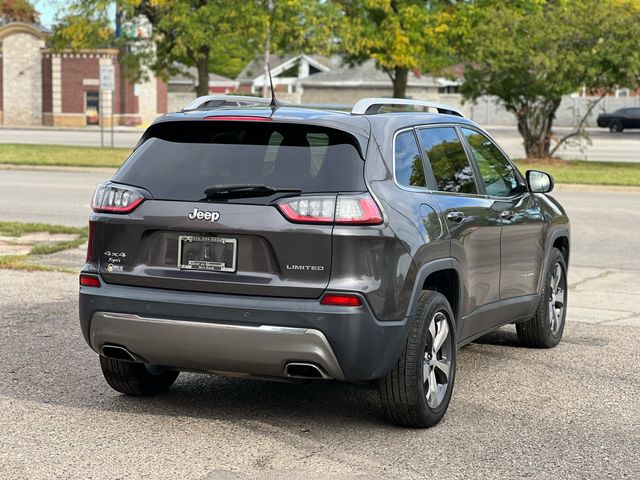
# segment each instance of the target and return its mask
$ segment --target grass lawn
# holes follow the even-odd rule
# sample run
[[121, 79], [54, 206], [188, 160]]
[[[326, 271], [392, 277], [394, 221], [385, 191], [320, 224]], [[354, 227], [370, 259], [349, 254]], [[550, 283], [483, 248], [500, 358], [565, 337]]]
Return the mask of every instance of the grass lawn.
[[125, 161], [132, 149], [125, 148], [105, 148], [72, 146], [50, 145], [10, 144], [0, 144], [0, 164], [29, 165], [61, 166], [96, 167], [110, 167], [117, 168]]
[[52, 234], [75, 234], [79, 236], [76, 239], [33, 245], [28, 255], [0, 255], [0, 268], [35, 270], [57, 270], [54, 268], [34, 264], [28, 262], [30, 255], [43, 255], [50, 254], [80, 246], [87, 241], [88, 235], [88, 227], [81, 227], [83, 228], [37, 223], [32, 223], [10, 222], [0, 221], [0, 236], [11, 237], [19, 237], [26, 234], [46, 232]]
[[544, 161], [532, 163], [521, 160], [516, 162], [522, 173], [530, 169], [542, 170], [552, 175], [557, 183], [634, 186], [640, 186], [640, 163], [602, 162], [574, 160], [566, 161], [555, 160], [550, 162]]

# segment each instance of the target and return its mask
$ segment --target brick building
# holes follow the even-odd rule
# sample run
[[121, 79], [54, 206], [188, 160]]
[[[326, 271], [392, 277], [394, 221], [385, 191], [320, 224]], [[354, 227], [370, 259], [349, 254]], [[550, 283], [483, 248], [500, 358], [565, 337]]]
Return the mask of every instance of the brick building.
[[[120, 59], [120, 52], [116, 49], [103, 49], [55, 52], [45, 46], [49, 32], [40, 25], [18, 22], [0, 25], [0, 122], [4, 125], [21, 126], [44, 125], [73, 127], [98, 124], [98, 112], [103, 111], [105, 125], [110, 125], [112, 116], [115, 125], [136, 125], [150, 122], [159, 115], [167, 111], [168, 90], [167, 84], [151, 75], [149, 81], [132, 85], [125, 77]], [[99, 71], [102, 64], [115, 65], [115, 90], [100, 93], [99, 82]]]

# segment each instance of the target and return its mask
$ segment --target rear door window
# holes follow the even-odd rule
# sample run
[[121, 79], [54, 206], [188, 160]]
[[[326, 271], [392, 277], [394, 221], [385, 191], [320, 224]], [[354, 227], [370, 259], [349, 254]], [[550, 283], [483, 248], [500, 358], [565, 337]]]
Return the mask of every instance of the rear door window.
[[364, 164], [353, 137], [339, 130], [313, 126], [258, 122], [246, 122], [184, 121], [157, 125], [152, 136], [136, 149], [114, 177], [114, 181], [145, 188], [152, 194], [154, 199], [190, 201], [204, 200], [204, 190], [214, 185], [256, 184], [282, 188], [299, 188], [305, 193], [356, 191], [366, 191], [363, 170]]
[[433, 171], [438, 191], [471, 194], [478, 194], [472, 167], [454, 127], [438, 127], [434, 128], [425, 128], [418, 130], [421, 145]]
[[398, 134], [395, 139], [394, 150], [394, 159], [396, 180], [400, 186], [426, 187], [424, 168], [421, 155], [416, 140], [413, 130], [409, 130]]

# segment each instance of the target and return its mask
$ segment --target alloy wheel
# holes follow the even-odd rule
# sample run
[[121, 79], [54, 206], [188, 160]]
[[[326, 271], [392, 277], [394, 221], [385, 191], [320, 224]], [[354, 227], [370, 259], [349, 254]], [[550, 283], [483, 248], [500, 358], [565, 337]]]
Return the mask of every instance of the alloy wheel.
[[426, 343], [423, 363], [422, 374], [427, 403], [431, 409], [437, 409], [445, 397], [451, 377], [452, 342], [449, 326], [449, 322], [444, 312], [440, 311], [434, 314], [430, 321], [428, 329], [429, 333], [429, 337]]
[[565, 295], [566, 289], [566, 281], [560, 263], [556, 263], [553, 268], [550, 284], [550, 294], [548, 303], [550, 328], [553, 335], [556, 335], [560, 329], [564, 320]]

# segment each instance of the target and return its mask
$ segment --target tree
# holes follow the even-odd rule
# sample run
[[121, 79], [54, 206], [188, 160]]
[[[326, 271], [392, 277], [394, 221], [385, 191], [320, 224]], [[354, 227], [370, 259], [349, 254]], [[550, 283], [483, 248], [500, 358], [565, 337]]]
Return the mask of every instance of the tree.
[[393, 96], [397, 98], [405, 98], [409, 71], [414, 70], [430, 71], [437, 70], [451, 63], [451, 50], [448, 45], [447, 36], [449, 25], [459, 7], [454, 2], [442, 0], [425, 1], [415, 0], [335, 0], [342, 7], [343, 19], [340, 30], [340, 48], [347, 61], [352, 64], [357, 64], [373, 58], [377, 67], [388, 74], [393, 84]]
[[[640, 6], [636, 0], [515, 0], [508, 2], [497, 0], [479, 0], [467, 6], [464, 21], [457, 26], [457, 38], [454, 43], [460, 46], [460, 53], [466, 61], [465, 79], [461, 89], [466, 98], [474, 100], [485, 95], [497, 97], [504, 107], [516, 116], [518, 129], [523, 138], [527, 157], [542, 158], [550, 157], [567, 139], [585, 136], [584, 127], [588, 116], [599, 101], [617, 86], [636, 87], [640, 84], [640, 51], [637, 47], [637, 40], [640, 36]], [[563, 96], [576, 92], [584, 87], [599, 94], [599, 99], [593, 102], [582, 116], [573, 132], [557, 141], [552, 149], [553, 122]]]
[[327, 52], [333, 37], [329, 22], [324, 22], [324, 14], [333, 8], [331, 3], [320, 0], [259, 0], [239, 1], [217, 0], [121, 0], [117, 2], [120, 17], [124, 19], [145, 18], [153, 28], [153, 35], [150, 41], [128, 41], [116, 38], [109, 26], [115, 2], [107, 0], [75, 0], [54, 30], [52, 45], [62, 49], [66, 45], [74, 47], [92, 47], [105, 42], [129, 49], [125, 61], [132, 78], [140, 78], [146, 66], [163, 77], [178, 73], [186, 67], [195, 67], [197, 71], [197, 95], [208, 94], [208, 77], [210, 71], [236, 75], [247, 62], [255, 57], [255, 51], [284, 53], [311, 47]]
[[[246, 8], [248, 16], [253, 19], [253, 31], [249, 30], [258, 43], [257, 50], [261, 52], [263, 58], [265, 80], [268, 76], [268, 61], [272, 53], [282, 54], [293, 53], [312, 53], [322, 55], [328, 55], [333, 51], [335, 46], [334, 39], [337, 32], [335, 28], [339, 19], [340, 11], [333, 2], [321, 0], [257, 0], [253, 2], [248, 2]], [[268, 96], [268, 83], [265, 81], [263, 86], [263, 96]]]
[[[235, 9], [233, 3], [222, 0], [121, 0], [116, 3], [109, 0], [78, 0], [70, 4], [56, 27], [50, 43], [55, 48], [93, 48], [107, 44], [124, 49], [127, 53], [124, 60], [129, 76], [133, 79], [143, 78], [147, 67], [163, 78], [180, 72], [186, 67], [197, 67], [197, 95], [207, 95], [210, 64], [215, 64], [220, 70], [227, 71], [229, 64], [226, 60], [235, 63], [237, 69], [238, 57], [247, 62], [248, 52], [246, 38], [237, 24], [241, 16], [241, 9]], [[117, 7], [119, 20], [123, 22], [148, 22], [152, 29], [152, 37], [148, 39], [135, 39], [116, 37], [112, 27], [112, 21]], [[228, 49], [233, 55], [225, 55]]]
[[37, 23], [39, 20], [39, 14], [31, 3], [27, 0], [0, 0], [0, 23], [6, 23], [15, 21], [19, 21], [33, 23]]

